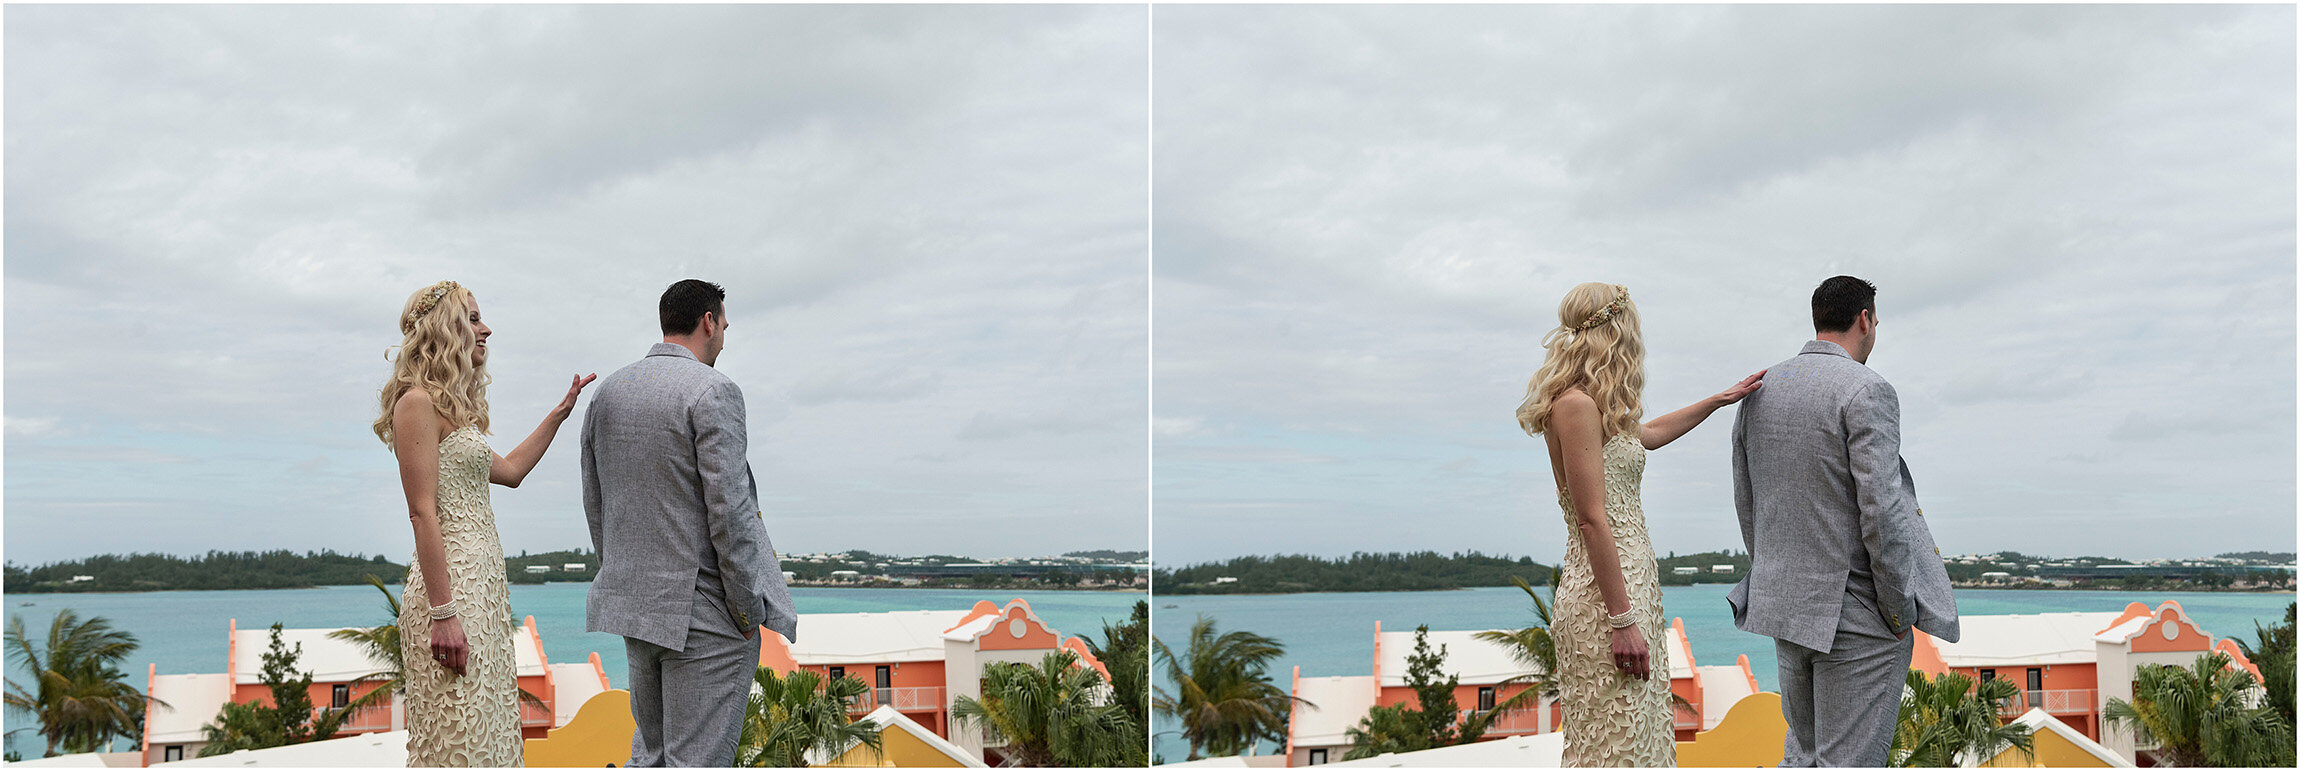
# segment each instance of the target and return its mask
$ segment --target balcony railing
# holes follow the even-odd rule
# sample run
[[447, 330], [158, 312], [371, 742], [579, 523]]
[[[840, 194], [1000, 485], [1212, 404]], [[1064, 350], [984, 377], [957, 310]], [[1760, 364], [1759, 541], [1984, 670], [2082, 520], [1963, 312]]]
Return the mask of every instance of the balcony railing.
[[[1494, 716], [1488, 726], [1485, 735], [1494, 736], [1543, 733], [1545, 730], [1542, 724], [1540, 711], [1551, 709], [1547, 704], [1537, 708], [1526, 708]], [[1460, 719], [1464, 721], [1481, 712], [1481, 710], [1461, 710]], [[1555, 731], [1558, 725], [1554, 720], [1549, 723], [1546, 731]]]
[[2051, 690], [2023, 690], [2005, 700], [2001, 708], [2005, 714], [2012, 715], [2023, 713], [2033, 707], [2042, 709], [2049, 714], [2085, 714], [2093, 712], [2097, 707], [2095, 689], [2055, 689]]
[[891, 706], [900, 711], [937, 710], [944, 707], [944, 688], [937, 686], [922, 687], [869, 688], [849, 701], [849, 709], [854, 712], [868, 712], [882, 705]]
[[[353, 710], [338, 727], [338, 733], [385, 731], [392, 729], [392, 708], [388, 701], [382, 704], [363, 707]], [[323, 713], [336, 708], [330, 707], [315, 707], [312, 711], [312, 720], [317, 721]]]
[[546, 704], [540, 704], [521, 699], [520, 704], [521, 723], [523, 727], [553, 727], [555, 717], [553, 708]]

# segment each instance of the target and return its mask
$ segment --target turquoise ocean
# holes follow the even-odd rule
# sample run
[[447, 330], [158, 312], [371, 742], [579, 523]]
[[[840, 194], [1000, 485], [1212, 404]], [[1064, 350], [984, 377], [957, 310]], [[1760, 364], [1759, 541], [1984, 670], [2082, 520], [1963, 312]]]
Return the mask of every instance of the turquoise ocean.
[[[1424, 623], [1434, 630], [1518, 628], [1535, 624], [1531, 604], [1518, 588], [1501, 587], [1431, 592], [1160, 596], [1152, 599], [1153, 635], [1180, 653], [1194, 621], [1201, 615], [1214, 621], [1217, 632], [1243, 630], [1278, 638], [1287, 651], [1268, 671], [1274, 682], [1286, 688], [1296, 665], [1304, 677], [1370, 675], [1375, 621], [1386, 631], [1409, 631]], [[2077, 611], [2118, 611], [2135, 600], [2153, 606], [2164, 600], [2177, 600], [2212, 636], [2253, 640], [2255, 620], [2264, 626], [2281, 621], [2285, 606], [2294, 601], [2293, 593], [2226, 593], [1963, 589], [1956, 594], [1962, 616]], [[1664, 588], [1665, 614], [1682, 619], [1697, 665], [1729, 665], [1745, 654], [1762, 688], [1772, 690], [1778, 678], [1771, 639], [1735, 630], [1725, 598], [1727, 584]], [[1153, 718], [1154, 750], [1166, 763], [1184, 760], [1188, 750], [1171, 720]], [[1173, 691], [1159, 666], [1156, 687]]]
[[[287, 590], [183, 591], [137, 593], [5, 594], [8, 624], [21, 622], [35, 645], [43, 644], [50, 623], [59, 610], [70, 609], [83, 618], [101, 616], [137, 637], [141, 646], [122, 668], [139, 691], [145, 686], [148, 665], [156, 665], [160, 674], [220, 673], [224, 670], [230, 622], [236, 618], [241, 629], [264, 629], [276, 622], [290, 628], [373, 626], [390, 621], [383, 596], [369, 585]], [[1059, 634], [1101, 640], [1103, 625], [1125, 621], [1142, 592], [1056, 591], [989, 591], [910, 589], [846, 589], [799, 587], [791, 591], [801, 614], [917, 610], [966, 610], [982, 599], [1001, 604], [1020, 597]], [[622, 637], [584, 631], [587, 582], [510, 586], [514, 619], [533, 615], [549, 662], [577, 663], [597, 652], [613, 687], [624, 687], [626, 664]], [[29, 758], [38, 757], [43, 745], [33, 731], [13, 732], [35, 724], [25, 715], [6, 715], [7, 745]], [[7, 678], [20, 683], [25, 677], [11, 661]]]

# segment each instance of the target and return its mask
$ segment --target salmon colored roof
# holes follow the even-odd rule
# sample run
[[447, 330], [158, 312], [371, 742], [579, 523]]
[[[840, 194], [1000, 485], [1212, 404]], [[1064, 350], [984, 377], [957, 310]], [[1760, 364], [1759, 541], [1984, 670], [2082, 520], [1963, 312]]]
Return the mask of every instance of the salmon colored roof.
[[1060, 649], [1072, 651], [1077, 657], [1080, 666], [1091, 666], [1102, 675], [1105, 682], [1110, 682], [1110, 674], [1107, 666], [1096, 657], [1082, 638], [1072, 637], [1063, 641]]

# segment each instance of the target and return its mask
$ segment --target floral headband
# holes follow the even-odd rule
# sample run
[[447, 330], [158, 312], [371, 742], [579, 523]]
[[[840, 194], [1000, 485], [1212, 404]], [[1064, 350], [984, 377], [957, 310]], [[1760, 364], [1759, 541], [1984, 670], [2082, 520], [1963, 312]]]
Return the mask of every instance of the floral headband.
[[400, 324], [403, 334], [413, 331], [418, 320], [435, 308], [440, 301], [451, 291], [460, 287], [456, 282], [450, 280], [436, 283], [427, 294], [414, 305], [402, 319]]
[[1625, 309], [1629, 298], [1628, 290], [1622, 285], [1614, 285], [1619, 294], [1613, 301], [1574, 327], [1575, 331], [1583, 331], [1607, 322]]

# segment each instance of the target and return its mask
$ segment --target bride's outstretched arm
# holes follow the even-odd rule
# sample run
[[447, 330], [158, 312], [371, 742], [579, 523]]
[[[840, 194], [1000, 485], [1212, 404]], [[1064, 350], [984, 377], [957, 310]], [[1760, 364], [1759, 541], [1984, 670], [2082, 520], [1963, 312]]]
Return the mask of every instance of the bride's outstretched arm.
[[562, 401], [551, 410], [537, 428], [508, 455], [496, 455], [490, 467], [490, 482], [516, 488], [540, 461], [554, 438], [557, 430], [570, 415], [581, 391], [596, 379], [596, 374], [575, 377]]
[[1689, 432], [1719, 408], [1736, 403], [1760, 386], [1764, 370], [1748, 377], [1724, 391], [1675, 411], [1646, 422], [1641, 426], [1640, 441], [1647, 450], [1659, 449]]
[[[455, 599], [437, 513], [438, 451], [442, 421], [429, 394], [420, 388], [411, 388], [394, 404], [392, 439], [414, 534], [417, 566], [425, 585], [427, 606], [436, 609], [450, 607]], [[463, 674], [468, 648], [457, 616], [432, 621], [428, 640], [435, 660], [456, 674]]]
[[[1632, 611], [1618, 552], [1605, 509], [1605, 485], [1601, 420], [1593, 399], [1578, 391], [1568, 391], [1554, 401], [1550, 430], [1556, 433], [1568, 492], [1573, 506], [1575, 525], [1581, 536], [1593, 578], [1603, 599], [1607, 616], [1622, 616]], [[1613, 662], [1632, 676], [1646, 678], [1649, 654], [1637, 625], [1611, 631]]]

